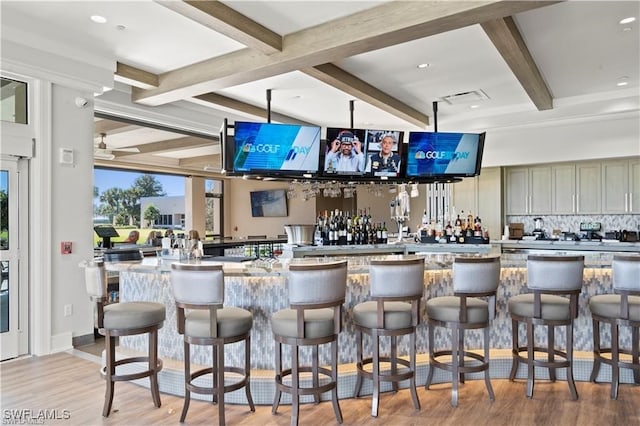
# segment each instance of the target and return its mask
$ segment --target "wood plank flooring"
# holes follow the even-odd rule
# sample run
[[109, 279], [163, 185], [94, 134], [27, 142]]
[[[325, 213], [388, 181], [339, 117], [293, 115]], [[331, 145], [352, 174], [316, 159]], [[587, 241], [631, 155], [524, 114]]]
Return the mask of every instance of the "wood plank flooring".
[[[450, 406], [451, 384], [437, 384], [427, 391], [422, 387], [417, 391], [423, 408], [419, 411], [414, 411], [409, 392], [386, 393], [381, 396], [379, 418], [370, 417], [370, 397], [340, 400], [345, 425], [492, 425], [581, 425], [640, 425], [640, 387], [627, 384], [621, 386], [618, 400], [612, 401], [609, 397], [609, 384], [576, 383], [581, 399], [572, 402], [566, 382], [551, 383], [543, 381], [536, 382], [533, 400], [526, 400], [524, 381], [492, 380], [496, 398], [495, 402], [489, 402], [483, 381], [473, 380], [461, 387], [458, 409]], [[149, 390], [131, 383], [117, 383], [112, 414], [106, 419], [101, 416], [105, 385], [99, 374], [99, 367], [97, 363], [69, 353], [59, 353], [42, 357], [32, 357], [0, 363], [0, 405], [3, 425], [10, 423], [11, 410], [57, 410], [60, 415], [67, 409], [68, 419], [47, 420], [39, 424], [84, 425], [178, 425], [183, 399], [172, 395], [162, 394], [162, 406], [158, 409], [153, 406]], [[289, 425], [290, 405], [281, 406], [277, 415], [271, 415], [271, 406], [258, 406], [253, 414], [245, 406], [226, 405], [226, 419], [228, 425]], [[318, 405], [308, 404], [301, 405], [300, 425], [317, 425], [336, 424], [331, 402], [324, 402]], [[202, 401], [192, 400], [185, 425], [215, 424], [217, 420], [217, 406]]]

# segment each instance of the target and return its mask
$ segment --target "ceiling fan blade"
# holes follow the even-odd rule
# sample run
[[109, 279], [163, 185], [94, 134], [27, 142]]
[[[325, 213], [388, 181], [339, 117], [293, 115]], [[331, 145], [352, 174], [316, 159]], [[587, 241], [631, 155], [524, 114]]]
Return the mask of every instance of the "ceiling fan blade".
[[125, 152], [135, 153], [139, 153], [141, 151], [137, 148], [133, 147], [131, 148], [113, 148], [109, 149], [112, 151]]
[[98, 159], [109, 160], [113, 160], [116, 156], [110, 152], [106, 150], [105, 150], [98, 149], [94, 151], [94, 158]]

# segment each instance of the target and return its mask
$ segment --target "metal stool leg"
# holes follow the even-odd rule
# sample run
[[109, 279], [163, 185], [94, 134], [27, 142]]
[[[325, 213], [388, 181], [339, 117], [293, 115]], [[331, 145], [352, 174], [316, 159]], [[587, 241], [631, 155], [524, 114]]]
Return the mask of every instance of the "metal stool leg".
[[108, 334], [105, 335], [106, 362], [105, 375], [106, 382], [105, 401], [103, 409], [103, 417], [108, 417], [110, 413], [114, 395], [114, 388], [115, 384], [112, 377], [116, 373], [115, 361], [116, 363], [115, 354], [115, 337]]
[[150, 376], [150, 387], [154, 404], [157, 408], [161, 406], [161, 401], [159, 392], [158, 375], [157, 377], [158, 371], [157, 372], [158, 364], [158, 347], [157, 340], [158, 334], [157, 329], [149, 333], [149, 337], [148, 342], [149, 346], [148, 350], [149, 354], [149, 359], [148, 366], [149, 370], [153, 372]]
[[512, 318], [512, 365], [509, 377], [509, 381], [514, 381], [518, 370], [519, 362], [519, 334], [518, 321]]
[[589, 380], [591, 382], [596, 382], [600, 367], [601, 363], [600, 356], [601, 356], [600, 335], [600, 321], [592, 317], [593, 331], [593, 347], [594, 355], [592, 372], [591, 372]]

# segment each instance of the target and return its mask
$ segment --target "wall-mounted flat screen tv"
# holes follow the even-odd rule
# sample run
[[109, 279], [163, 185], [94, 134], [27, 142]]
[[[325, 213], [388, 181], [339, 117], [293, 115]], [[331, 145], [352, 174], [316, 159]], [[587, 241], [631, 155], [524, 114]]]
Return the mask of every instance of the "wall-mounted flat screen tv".
[[362, 129], [334, 128], [327, 128], [324, 155], [323, 174], [331, 176], [336, 175], [364, 175], [366, 166], [366, 130]]
[[236, 121], [234, 125], [234, 141], [235, 151], [233, 165], [234, 172], [249, 173], [286, 174], [316, 174], [318, 170], [320, 147], [320, 127], [288, 124], [241, 122]]
[[485, 134], [433, 132], [410, 132], [409, 136], [406, 170], [406, 177], [470, 177], [479, 175], [480, 171], [485, 138]]
[[401, 155], [403, 132], [391, 130], [363, 129], [327, 128], [325, 148], [324, 152], [323, 171], [324, 176], [338, 175], [361, 176], [379, 176], [398, 177], [401, 172]]
[[365, 171], [367, 175], [381, 177], [397, 177], [401, 175], [404, 166], [402, 162], [403, 132], [390, 130], [366, 130], [367, 152], [367, 161]]
[[284, 189], [279, 189], [275, 190], [251, 191], [250, 197], [252, 217], [284, 217], [288, 216], [286, 193]]

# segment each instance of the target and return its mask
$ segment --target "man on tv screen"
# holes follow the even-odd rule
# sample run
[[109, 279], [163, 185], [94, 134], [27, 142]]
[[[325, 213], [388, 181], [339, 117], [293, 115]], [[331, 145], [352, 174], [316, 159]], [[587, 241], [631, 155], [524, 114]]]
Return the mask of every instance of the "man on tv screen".
[[395, 135], [388, 133], [382, 136], [379, 143], [380, 150], [369, 157], [369, 161], [367, 167], [367, 172], [371, 173], [375, 176], [398, 176], [400, 168], [400, 164], [401, 160], [399, 155], [393, 152], [393, 148], [395, 145], [397, 150], [397, 141]]
[[365, 166], [365, 160], [361, 141], [350, 131], [343, 129], [331, 143], [328, 151], [325, 157], [325, 172], [330, 173], [359, 172], [364, 172]]

